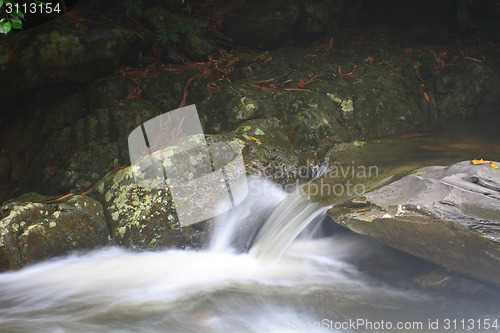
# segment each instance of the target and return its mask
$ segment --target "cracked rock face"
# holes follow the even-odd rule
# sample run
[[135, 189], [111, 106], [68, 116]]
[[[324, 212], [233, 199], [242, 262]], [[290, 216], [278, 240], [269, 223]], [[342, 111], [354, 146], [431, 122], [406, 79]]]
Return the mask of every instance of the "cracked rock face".
[[[419, 169], [407, 176], [366, 195], [366, 203], [362, 205], [349, 203], [331, 209], [329, 213], [340, 224], [357, 233], [370, 237], [395, 248], [440, 265], [451, 271], [495, 284], [500, 285], [500, 170], [494, 168], [490, 165], [472, 165], [468, 160], [446, 167], [436, 166]], [[347, 205], [349, 213], [344, 213]]]

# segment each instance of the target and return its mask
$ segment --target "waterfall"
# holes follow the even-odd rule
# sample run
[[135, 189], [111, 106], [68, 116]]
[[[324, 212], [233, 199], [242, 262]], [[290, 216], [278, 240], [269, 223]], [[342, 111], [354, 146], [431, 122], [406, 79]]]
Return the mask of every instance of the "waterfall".
[[299, 188], [284, 199], [278, 205], [272, 212], [256, 236], [253, 247], [251, 248], [250, 253], [260, 259], [272, 261], [276, 260], [283, 254], [293, 241], [308, 224], [321, 214], [325, 213], [328, 207], [312, 201], [310, 197], [304, 193], [303, 188]]
[[225, 252], [230, 251], [247, 252], [259, 259], [267, 262], [279, 259], [298, 235], [316, 218], [324, 214], [329, 207], [314, 201], [306, 192], [307, 186], [298, 188], [288, 195], [277, 185], [265, 179], [254, 177], [249, 177], [248, 182], [249, 189], [247, 198], [238, 206], [216, 218], [213, 236], [209, 246], [210, 252]]
[[229, 211], [218, 216], [214, 221], [215, 226], [212, 239], [209, 245], [209, 250], [213, 252], [222, 252], [231, 251], [246, 252], [250, 246], [258, 230], [269, 214], [287, 195], [279, 186], [265, 179], [250, 176], [247, 180], [248, 182], [248, 194], [244, 201]]

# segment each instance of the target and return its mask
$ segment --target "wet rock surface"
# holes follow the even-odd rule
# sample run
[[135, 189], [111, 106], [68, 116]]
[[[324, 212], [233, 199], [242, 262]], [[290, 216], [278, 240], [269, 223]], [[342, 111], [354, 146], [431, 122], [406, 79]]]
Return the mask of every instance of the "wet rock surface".
[[[329, 215], [336, 217], [336, 222], [355, 232], [370, 237], [395, 248], [440, 265], [451, 271], [498, 285], [500, 281], [500, 171], [489, 165], [472, 165], [469, 160], [446, 167], [429, 167], [417, 170], [397, 181], [365, 195], [366, 201], [361, 204], [357, 200], [355, 206], [351, 203], [330, 210]], [[347, 212], [338, 213], [347, 206], [351, 206]]]

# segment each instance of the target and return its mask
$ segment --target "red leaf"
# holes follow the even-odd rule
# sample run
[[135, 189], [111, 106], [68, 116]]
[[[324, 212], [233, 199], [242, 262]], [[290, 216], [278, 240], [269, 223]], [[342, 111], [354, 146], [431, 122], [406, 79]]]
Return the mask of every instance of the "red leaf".
[[425, 91], [424, 93], [424, 97], [426, 98], [427, 102], [430, 102], [430, 100], [428, 95]]
[[302, 80], [300, 80], [297, 86], [299, 88], [304, 88], [305, 84], [306, 83]]

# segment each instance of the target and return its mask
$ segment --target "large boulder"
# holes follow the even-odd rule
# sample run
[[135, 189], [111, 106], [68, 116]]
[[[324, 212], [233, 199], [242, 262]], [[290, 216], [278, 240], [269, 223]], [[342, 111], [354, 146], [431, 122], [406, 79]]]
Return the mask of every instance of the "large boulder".
[[18, 269], [29, 263], [64, 254], [74, 250], [91, 249], [108, 244], [110, 240], [109, 233], [102, 206], [99, 202], [89, 197], [83, 196], [73, 196], [60, 203], [51, 203], [49, 198], [32, 193], [28, 193], [3, 205], [0, 209], [0, 271], [10, 269]]
[[489, 164], [473, 165], [469, 160], [446, 167], [438, 166], [422, 168], [399, 180], [374, 191], [367, 193], [364, 198], [357, 198], [340, 206], [333, 207], [328, 213], [340, 224], [355, 232], [377, 240], [385, 244], [440, 265], [451, 271], [495, 284], [500, 285], [500, 171]]

